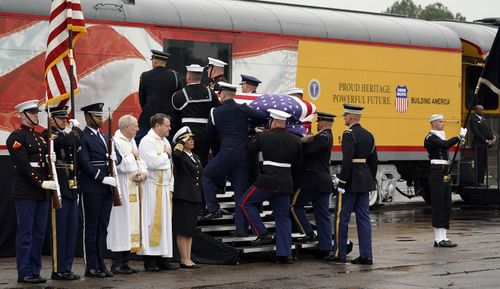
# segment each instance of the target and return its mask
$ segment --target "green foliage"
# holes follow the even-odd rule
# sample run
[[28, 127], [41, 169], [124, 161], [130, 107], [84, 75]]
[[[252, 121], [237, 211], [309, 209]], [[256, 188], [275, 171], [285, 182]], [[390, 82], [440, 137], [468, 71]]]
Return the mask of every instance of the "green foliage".
[[424, 8], [420, 5], [414, 4], [412, 0], [402, 0], [394, 2], [392, 6], [387, 8], [383, 13], [390, 14], [400, 15], [405, 16], [411, 18], [415, 18], [427, 20], [447, 20], [466, 21], [466, 19], [460, 12], [455, 15], [444, 5], [438, 2], [428, 5]]

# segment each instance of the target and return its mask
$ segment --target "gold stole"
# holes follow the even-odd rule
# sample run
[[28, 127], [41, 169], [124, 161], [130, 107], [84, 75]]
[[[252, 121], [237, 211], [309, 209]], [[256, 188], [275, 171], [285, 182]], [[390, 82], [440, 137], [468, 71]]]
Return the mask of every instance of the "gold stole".
[[[154, 217], [152, 230], [151, 231], [150, 242], [150, 246], [160, 246], [161, 229], [162, 221], [161, 215], [162, 209], [162, 198], [163, 182], [164, 170], [158, 170], [156, 173], [157, 178], [156, 187], [156, 200]], [[157, 154], [160, 155], [163, 151], [163, 147], [160, 142], [156, 147]]]
[[[127, 190], [129, 198], [130, 222], [129, 226], [130, 230], [131, 252], [136, 252], [140, 249], [141, 245], [140, 239], [140, 220], [138, 217], [140, 213], [136, 204], [139, 200], [137, 194], [140, 187], [139, 183], [135, 182], [137, 172], [133, 172], [128, 174], [127, 173], [126, 184]], [[132, 142], [127, 141], [123, 147], [123, 152], [125, 157], [132, 154], [133, 145]], [[139, 161], [137, 162], [139, 171], [140, 171]]]

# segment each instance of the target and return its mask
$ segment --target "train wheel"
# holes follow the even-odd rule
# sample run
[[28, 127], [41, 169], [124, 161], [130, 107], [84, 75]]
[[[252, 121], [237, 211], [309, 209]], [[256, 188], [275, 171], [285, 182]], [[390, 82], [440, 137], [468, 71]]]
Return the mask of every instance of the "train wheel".
[[380, 195], [378, 191], [378, 186], [377, 184], [377, 188], [369, 193], [369, 207], [372, 208], [376, 208], [379, 204], [380, 206], [379, 198], [380, 200]]

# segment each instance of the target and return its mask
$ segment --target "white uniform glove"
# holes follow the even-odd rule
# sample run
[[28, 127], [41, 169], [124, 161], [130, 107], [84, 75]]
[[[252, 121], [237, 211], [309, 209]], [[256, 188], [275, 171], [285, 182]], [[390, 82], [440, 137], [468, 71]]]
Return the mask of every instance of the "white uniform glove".
[[340, 188], [337, 189], [340, 194], [344, 194], [345, 193], [345, 189], [343, 188], [338, 187]]
[[116, 184], [116, 179], [114, 177], [106, 176], [102, 181], [103, 184], [108, 185], [114, 187], [116, 187], [117, 183]]
[[116, 152], [112, 152], [110, 155], [110, 159], [115, 162], [117, 161], [117, 157]]
[[80, 128], [80, 124], [78, 120], [74, 119], [70, 119], [69, 121], [70, 125], [70, 127], [72, 130], [75, 126], [76, 127]]
[[50, 153], [49, 157], [51, 162], [54, 161], [55, 162], [57, 158], [56, 155], [56, 154], [57, 153], [54, 152]]
[[58, 190], [59, 188], [59, 184], [57, 182], [48, 180], [50, 181], [43, 181], [41, 186], [42, 186], [43, 189], [50, 190]]
[[333, 183], [335, 187], [338, 187], [339, 181], [338, 177], [335, 175], [333, 175], [332, 178]]
[[465, 137], [467, 133], [467, 129], [465, 128], [461, 128], [460, 131], [459, 135], [461, 138], [465, 138]]

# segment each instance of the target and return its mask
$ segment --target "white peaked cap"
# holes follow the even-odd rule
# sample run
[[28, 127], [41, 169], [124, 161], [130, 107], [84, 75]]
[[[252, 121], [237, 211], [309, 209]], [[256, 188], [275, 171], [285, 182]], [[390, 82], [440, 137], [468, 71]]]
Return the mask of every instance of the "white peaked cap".
[[222, 61], [221, 60], [209, 57], [208, 58], [209, 63], [207, 64], [212, 65], [218, 67], [225, 67], [226, 64], [227, 66], [227, 63]]
[[219, 83], [218, 81], [218, 84], [221, 90], [226, 89], [224, 90], [236, 91], [238, 87], [238, 85], [236, 85], [220, 81]]
[[285, 120], [290, 117], [291, 117], [291, 114], [288, 113], [280, 110], [274, 109], [268, 109], [267, 111], [270, 113], [270, 117], [277, 120]]
[[293, 94], [301, 94], [303, 95], [304, 93], [302, 88], [294, 87], [286, 91], [286, 94], [290, 95]]
[[430, 123], [437, 120], [441, 120], [445, 118], [444, 117], [442, 114], [434, 114], [429, 117], [429, 121]]
[[192, 64], [188, 66], [186, 66], [186, 70], [189, 72], [202, 73], [204, 69], [205, 68], [197, 64]]
[[191, 130], [188, 126], [184, 126], [177, 131], [172, 140], [173, 140], [174, 143], [177, 143], [180, 137], [181, 140], [182, 139], [186, 137], [192, 136], [194, 135]]
[[38, 109], [38, 106], [39, 100], [30, 100], [21, 103], [15, 106], [15, 109], [20, 112], [22, 112], [26, 110], [31, 110]]

